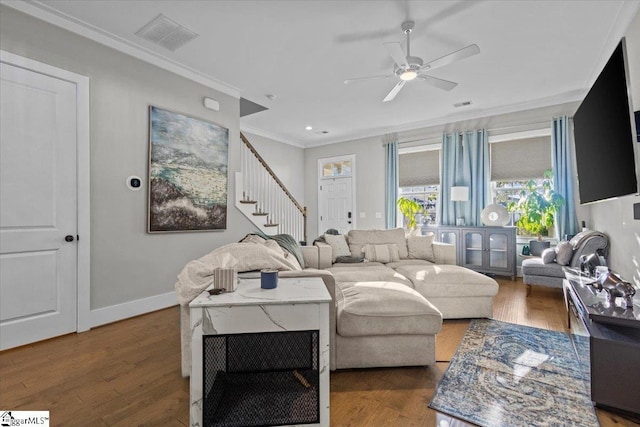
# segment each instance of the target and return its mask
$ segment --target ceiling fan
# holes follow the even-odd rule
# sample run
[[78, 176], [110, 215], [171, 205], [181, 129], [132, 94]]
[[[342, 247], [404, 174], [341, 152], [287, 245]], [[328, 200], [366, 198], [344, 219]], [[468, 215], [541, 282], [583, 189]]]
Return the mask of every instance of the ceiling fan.
[[423, 81], [428, 84], [441, 89], [449, 91], [456, 87], [457, 83], [423, 74], [424, 72], [438, 68], [455, 62], [479, 53], [480, 49], [475, 43], [425, 64], [420, 57], [411, 56], [410, 51], [410, 34], [415, 25], [414, 21], [407, 21], [402, 23], [401, 28], [406, 35], [407, 45], [407, 52], [406, 57], [399, 42], [389, 42], [383, 43], [389, 54], [395, 62], [393, 74], [348, 79], [344, 81], [345, 84], [374, 79], [378, 79], [396, 77], [400, 79], [383, 100], [384, 103], [393, 100], [407, 82], [416, 79]]

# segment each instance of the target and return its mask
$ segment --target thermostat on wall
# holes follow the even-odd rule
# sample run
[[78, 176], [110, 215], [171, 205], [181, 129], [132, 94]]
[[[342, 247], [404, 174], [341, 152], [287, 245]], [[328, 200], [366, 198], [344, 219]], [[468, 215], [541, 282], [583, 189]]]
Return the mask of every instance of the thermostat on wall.
[[142, 185], [142, 179], [137, 176], [129, 176], [126, 180], [126, 184], [129, 189], [133, 191], [137, 191], [141, 189]]

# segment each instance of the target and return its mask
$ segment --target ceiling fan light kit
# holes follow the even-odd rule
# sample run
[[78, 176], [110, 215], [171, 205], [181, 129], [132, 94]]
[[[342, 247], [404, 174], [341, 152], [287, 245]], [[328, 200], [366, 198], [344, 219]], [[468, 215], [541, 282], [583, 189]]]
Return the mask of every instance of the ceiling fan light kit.
[[410, 55], [410, 34], [414, 27], [414, 21], [406, 21], [402, 23], [401, 28], [406, 36], [406, 56], [399, 42], [387, 42], [382, 44], [394, 61], [394, 73], [389, 75], [382, 75], [350, 79], [346, 79], [343, 83], [348, 84], [353, 82], [394, 77], [400, 79], [383, 100], [383, 102], [392, 101], [408, 81], [419, 80], [425, 83], [438, 88], [449, 91], [456, 87], [457, 83], [438, 78], [424, 74], [423, 72], [435, 69], [458, 61], [477, 54], [481, 51], [478, 46], [474, 44], [465, 47], [425, 64], [421, 57], [415, 57]]
[[417, 77], [417, 73], [413, 70], [410, 70], [410, 69], [401, 73], [399, 77], [400, 77], [401, 80], [408, 81], [415, 79]]

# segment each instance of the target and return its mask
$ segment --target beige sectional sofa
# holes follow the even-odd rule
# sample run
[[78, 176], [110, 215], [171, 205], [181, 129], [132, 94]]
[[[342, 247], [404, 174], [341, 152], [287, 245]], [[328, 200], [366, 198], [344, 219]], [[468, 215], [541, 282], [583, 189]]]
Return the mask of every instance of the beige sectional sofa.
[[[336, 248], [321, 242], [302, 249], [308, 266], [325, 271], [306, 271], [302, 274], [321, 274], [335, 303], [330, 316], [331, 328], [331, 369], [428, 365], [435, 364], [435, 336], [441, 329], [442, 319], [492, 317], [492, 298], [498, 291], [498, 284], [492, 278], [456, 265], [454, 246], [430, 241], [429, 237], [406, 237], [403, 229], [388, 230], [352, 230], [345, 237], [352, 260], [362, 256], [363, 249], [375, 259], [376, 250], [386, 256], [397, 251], [397, 259], [386, 259], [387, 263], [371, 261], [343, 263], [334, 261]], [[281, 276], [298, 275], [302, 272], [283, 272]]]

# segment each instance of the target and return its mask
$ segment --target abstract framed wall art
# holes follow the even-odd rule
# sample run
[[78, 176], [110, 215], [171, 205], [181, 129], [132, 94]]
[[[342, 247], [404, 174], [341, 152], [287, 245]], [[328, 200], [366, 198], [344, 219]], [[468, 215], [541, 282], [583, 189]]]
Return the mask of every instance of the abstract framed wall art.
[[226, 229], [227, 216], [228, 162], [228, 129], [213, 123], [156, 107], [149, 106], [149, 146], [148, 233], [165, 232], [208, 231]]

